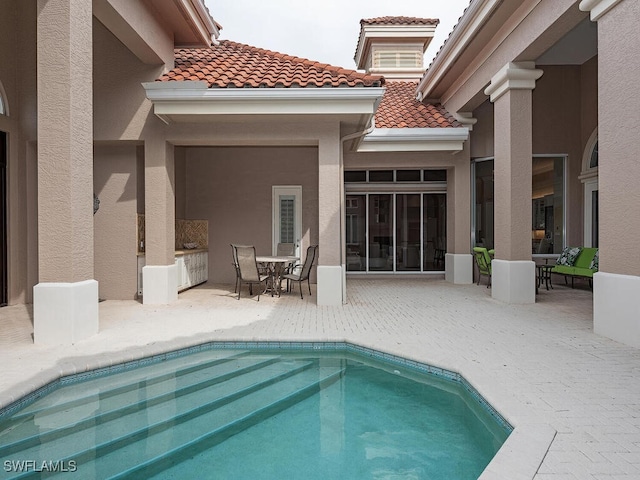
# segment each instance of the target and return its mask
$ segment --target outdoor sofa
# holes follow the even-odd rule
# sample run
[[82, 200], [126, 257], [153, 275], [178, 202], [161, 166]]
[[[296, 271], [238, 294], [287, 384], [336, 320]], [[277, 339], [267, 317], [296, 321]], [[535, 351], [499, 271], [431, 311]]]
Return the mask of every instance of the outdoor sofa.
[[568, 283], [567, 280], [570, 276], [572, 288], [574, 287], [574, 278], [586, 278], [591, 286], [593, 274], [598, 271], [598, 260], [599, 262], [598, 248], [586, 247], [566, 247], [558, 258], [556, 266], [551, 271], [551, 273], [560, 274], [565, 276], [565, 283]]

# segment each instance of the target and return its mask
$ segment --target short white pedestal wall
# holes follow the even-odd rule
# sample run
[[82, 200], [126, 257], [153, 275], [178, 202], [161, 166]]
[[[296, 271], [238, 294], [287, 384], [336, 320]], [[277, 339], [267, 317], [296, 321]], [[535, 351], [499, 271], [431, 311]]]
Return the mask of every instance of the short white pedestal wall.
[[612, 339], [640, 349], [640, 276], [615, 274], [603, 272], [596, 272], [593, 277], [593, 312], [594, 332]]
[[169, 304], [175, 302], [178, 296], [178, 273], [176, 265], [160, 265], [144, 266], [142, 270], [143, 278], [143, 304]]
[[456, 284], [469, 284], [473, 283], [473, 256], [470, 254], [455, 254], [445, 253], [445, 281]]
[[510, 304], [528, 304], [535, 303], [535, 263], [532, 261], [510, 261], [495, 259], [491, 262], [492, 274], [492, 297], [497, 300]]
[[99, 326], [98, 315], [98, 283], [95, 279], [72, 283], [40, 283], [34, 286], [34, 342], [38, 344], [59, 345], [70, 345], [97, 334]]
[[342, 305], [343, 289], [343, 275], [341, 266], [317, 266], [317, 304], [324, 306], [337, 306]]

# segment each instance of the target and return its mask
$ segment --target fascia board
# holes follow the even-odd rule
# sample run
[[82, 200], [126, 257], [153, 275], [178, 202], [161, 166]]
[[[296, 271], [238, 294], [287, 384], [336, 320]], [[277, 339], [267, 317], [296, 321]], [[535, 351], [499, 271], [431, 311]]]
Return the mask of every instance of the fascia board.
[[194, 30], [200, 38], [204, 45], [209, 46], [219, 35], [219, 31], [210, 15], [206, 11], [202, 0], [178, 0], [182, 7], [182, 10], [186, 15]]
[[147, 98], [153, 102], [156, 115], [207, 114], [374, 114], [384, 94], [384, 87], [332, 88], [262, 88], [240, 89], [209, 89], [206, 82], [151, 82], [143, 84], [146, 91]]
[[417, 151], [459, 151], [463, 149], [463, 144], [469, 137], [469, 130], [465, 127], [457, 127], [455, 128], [414, 128], [392, 129], [376, 129], [370, 134], [365, 136], [357, 151], [364, 152]]
[[503, 0], [479, 0], [481, 1], [472, 2], [454, 30], [434, 59], [419, 84], [417, 90], [420, 99], [425, 98], [430, 98], [433, 91], [462, 53], [471, 42], [484, 23], [489, 19], [493, 11], [501, 4]]

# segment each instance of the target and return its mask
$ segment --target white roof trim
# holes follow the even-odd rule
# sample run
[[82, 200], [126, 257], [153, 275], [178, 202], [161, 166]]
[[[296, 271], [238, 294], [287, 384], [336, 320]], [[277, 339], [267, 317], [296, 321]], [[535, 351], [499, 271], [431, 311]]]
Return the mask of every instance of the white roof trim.
[[418, 94], [417, 96], [420, 101], [425, 98], [429, 98], [435, 88], [456, 61], [461, 54], [472, 41], [474, 37], [483, 24], [489, 19], [493, 11], [501, 4], [503, 0], [478, 0], [471, 3], [450, 36], [436, 56], [420, 82], [417, 89]]
[[385, 89], [381, 87], [267, 88], [209, 88], [206, 81], [184, 81], [182, 82], [153, 82], [143, 83], [147, 98], [153, 102], [155, 114], [162, 118], [168, 115], [195, 114], [211, 115], [258, 114], [373, 114], [381, 101]]
[[582, 11], [586, 11], [590, 12], [590, 17], [592, 21], [596, 21], [600, 18], [621, 1], [619, 0], [582, 0], [579, 5], [579, 9]]
[[179, 0], [184, 12], [190, 17], [192, 25], [196, 30], [201, 39], [204, 44], [209, 45], [216, 42], [220, 33], [214, 21], [206, 9], [203, 0]]
[[365, 137], [358, 148], [358, 152], [379, 152], [402, 151], [449, 151], [456, 152], [462, 150], [464, 143], [469, 137], [469, 129], [465, 127], [457, 127], [453, 128], [377, 128]]

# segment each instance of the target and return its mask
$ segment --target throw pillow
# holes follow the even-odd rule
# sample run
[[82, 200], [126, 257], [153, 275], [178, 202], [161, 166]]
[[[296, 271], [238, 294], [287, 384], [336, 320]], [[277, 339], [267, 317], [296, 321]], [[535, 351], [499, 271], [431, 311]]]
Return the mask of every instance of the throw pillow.
[[589, 268], [592, 270], [597, 271], [598, 271], [599, 265], [599, 250], [596, 250], [595, 254], [592, 260]]
[[557, 260], [557, 265], [573, 266], [577, 257], [580, 253], [582, 249], [581, 247], [565, 247], [560, 255]]

